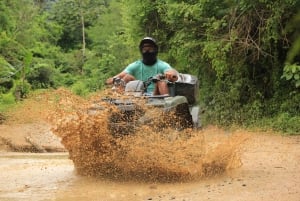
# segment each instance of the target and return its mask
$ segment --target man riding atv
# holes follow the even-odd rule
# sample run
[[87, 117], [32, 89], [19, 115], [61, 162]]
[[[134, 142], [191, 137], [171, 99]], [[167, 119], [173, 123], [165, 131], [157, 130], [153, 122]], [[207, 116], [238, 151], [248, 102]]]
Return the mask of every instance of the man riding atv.
[[[161, 60], [157, 59], [158, 47], [154, 39], [150, 37], [146, 37], [140, 41], [139, 49], [142, 55], [142, 59], [129, 64], [122, 72], [111, 78], [107, 79], [106, 84], [111, 84], [115, 87], [121, 87], [123, 92], [128, 95], [139, 93], [139, 97], [146, 97], [146, 103], [142, 103], [135, 98], [119, 99], [121, 98], [107, 98], [104, 100], [118, 107], [118, 112], [111, 113], [110, 122], [110, 129], [113, 135], [118, 136], [134, 132], [136, 125], [141, 125], [150, 124], [153, 129], [151, 122], [155, 122], [155, 117], [159, 117], [159, 128], [171, 127], [177, 130], [188, 128], [197, 128], [200, 126], [199, 119], [199, 106], [195, 105], [198, 94], [198, 79], [194, 76], [187, 74], [180, 74], [167, 63]], [[140, 105], [152, 107], [160, 108], [160, 114], [150, 115]]]
[[174, 69], [167, 63], [157, 58], [158, 50], [158, 46], [154, 38], [148, 37], [144, 37], [141, 41], [139, 45], [139, 49], [142, 56], [142, 60], [135, 61], [127, 66], [122, 72], [111, 78], [106, 81], [106, 84], [113, 84], [115, 79], [123, 79], [124, 83], [128, 83], [129, 81], [138, 80], [145, 82], [151, 77], [161, 74], [165, 76], [166, 79], [157, 81], [156, 84], [152, 83], [147, 87], [147, 93], [150, 95], [165, 95], [169, 94], [168, 86], [165, 80], [172, 82], [178, 81], [178, 72]]

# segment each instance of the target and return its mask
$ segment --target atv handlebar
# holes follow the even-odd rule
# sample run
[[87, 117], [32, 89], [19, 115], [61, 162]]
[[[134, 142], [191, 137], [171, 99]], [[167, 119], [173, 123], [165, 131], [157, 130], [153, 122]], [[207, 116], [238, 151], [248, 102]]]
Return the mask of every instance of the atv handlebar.
[[[165, 81], [171, 83], [172, 83], [172, 82], [168, 80], [166, 75], [160, 74], [158, 74], [154, 76], [148, 78], [148, 80], [144, 82], [144, 85], [146, 89], [151, 83], [155, 83], [159, 81]], [[175, 79], [178, 77], [175, 75], [173, 76], [171, 77]]]
[[[143, 82], [144, 91], [146, 92], [149, 85], [152, 83], [156, 84], [157, 82], [162, 81], [169, 83], [173, 83], [173, 82], [169, 80], [171, 76], [171, 79], [176, 79], [177, 81], [177, 75], [169, 76], [168, 76], [164, 74], [157, 74], [157, 75], [150, 77], [145, 81], [141, 81]], [[118, 77], [114, 77], [112, 78], [112, 82], [113, 88], [111, 89], [120, 89], [122, 92], [126, 88], [126, 84], [127, 84], [124, 79]]]
[[125, 86], [126, 84], [124, 80], [120, 78], [116, 77], [114, 77], [113, 80], [113, 82], [112, 82], [114, 86]]
[[[149, 78], [148, 80], [150, 80], [155, 83], [155, 82], [159, 81], [163, 81], [163, 80], [171, 82], [167, 79], [167, 76], [165, 75], [159, 74], [155, 76]], [[178, 77], [175, 75], [173, 75], [172, 78], [175, 79]]]

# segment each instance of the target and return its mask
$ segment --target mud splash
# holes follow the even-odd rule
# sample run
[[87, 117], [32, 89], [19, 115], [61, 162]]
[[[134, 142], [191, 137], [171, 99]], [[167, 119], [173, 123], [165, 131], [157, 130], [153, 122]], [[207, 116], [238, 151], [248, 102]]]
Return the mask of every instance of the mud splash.
[[103, 110], [92, 115], [87, 112], [89, 107], [93, 101], [102, 99], [98, 96], [89, 100], [85, 100], [69, 95], [62, 94], [59, 98], [59, 105], [51, 116], [52, 123], [54, 124], [53, 133], [62, 138], [62, 143], [69, 152], [69, 157], [73, 161], [75, 168], [80, 175], [103, 177], [111, 179], [122, 180], [153, 181], [166, 182], [198, 180], [202, 178], [221, 174], [231, 168], [235, 168], [241, 166], [240, 157], [240, 146], [245, 140], [246, 136], [229, 135], [217, 139], [209, 137], [205, 137], [200, 131], [196, 131], [189, 129], [178, 131], [171, 129], [166, 129], [162, 131], [154, 131], [152, 127], [145, 126], [141, 127], [134, 133], [118, 138], [112, 136], [108, 128], [108, 118], [111, 114], [113, 109], [107, 105], [102, 105]]

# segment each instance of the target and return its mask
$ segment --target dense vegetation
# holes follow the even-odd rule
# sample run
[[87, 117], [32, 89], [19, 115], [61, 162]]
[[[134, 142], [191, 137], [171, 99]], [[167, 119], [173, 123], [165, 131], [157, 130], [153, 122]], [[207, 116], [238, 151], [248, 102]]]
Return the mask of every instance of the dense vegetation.
[[216, 124], [224, 126], [236, 124], [240, 126], [258, 126], [262, 128], [270, 128], [293, 134], [300, 133], [300, 19], [300, 0], [217, 0], [213, 1], [199, 0], [91, 0], [0, 0], [0, 109], [23, 98], [32, 91], [63, 86], [68, 87], [78, 94], [83, 95], [102, 89], [106, 78], [117, 73], [130, 62], [139, 58], [137, 44], [141, 38], [148, 35], [157, 38], [160, 48], [160, 58], [164, 59], [181, 72], [197, 75], [200, 81], [200, 103], [203, 109], [203, 124]]

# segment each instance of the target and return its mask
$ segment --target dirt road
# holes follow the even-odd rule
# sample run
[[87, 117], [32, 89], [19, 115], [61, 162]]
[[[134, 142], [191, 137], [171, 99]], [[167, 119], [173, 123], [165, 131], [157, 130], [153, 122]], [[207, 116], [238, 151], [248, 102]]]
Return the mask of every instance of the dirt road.
[[[8, 147], [2, 145], [0, 155], [0, 200], [8, 200], [12, 201], [27, 200], [55, 200], [59, 201], [72, 200], [103, 200], [107, 201], [116, 200], [162, 200], [192, 201], [213, 200], [257, 200], [272, 201], [276, 200], [281, 201], [296, 201], [300, 200], [300, 145], [300, 136], [287, 137], [257, 133], [246, 133], [251, 137], [242, 145], [241, 166], [227, 171], [223, 174], [200, 179], [196, 181], [171, 183], [118, 181], [99, 178], [94, 178], [79, 176], [74, 169], [72, 161], [68, 159], [68, 152], [44, 153], [35, 153], [11, 152]], [[15, 128], [0, 125], [1, 136], [19, 136], [10, 140], [13, 142], [24, 143], [20, 141], [20, 137], [25, 134], [23, 133], [20, 125]], [[217, 138], [226, 134], [224, 131], [214, 128], [207, 128], [204, 133], [207, 139]], [[31, 128], [31, 135], [45, 133], [49, 133], [36, 125], [30, 125], [25, 123], [23, 131]], [[237, 131], [241, 134], [245, 131]]]

